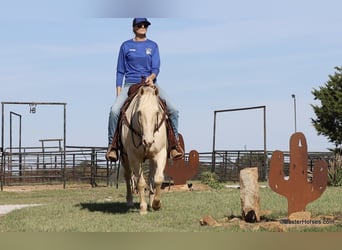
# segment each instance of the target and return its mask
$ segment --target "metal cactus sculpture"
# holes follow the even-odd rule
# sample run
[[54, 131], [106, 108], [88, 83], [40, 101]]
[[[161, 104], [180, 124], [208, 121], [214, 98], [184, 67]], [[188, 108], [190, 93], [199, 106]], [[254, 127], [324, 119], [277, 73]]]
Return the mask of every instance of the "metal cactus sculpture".
[[303, 133], [297, 132], [292, 135], [290, 139], [290, 168], [289, 177], [285, 177], [283, 170], [284, 164], [284, 154], [280, 151], [274, 151], [271, 158], [269, 176], [269, 184], [272, 190], [281, 195], [286, 197], [288, 202], [288, 215], [289, 215], [295, 212], [305, 211], [306, 205], [320, 197], [326, 188], [327, 184], [327, 168], [328, 164], [323, 160], [317, 160], [314, 165], [312, 173], [312, 181], [308, 181], [307, 170], [308, 157], [307, 152], [307, 145], [305, 137]]
[[[195, 150], [191, 150], [188, 156], [188, 163], [186, 163], [185, 159], [181, 159], [175, 160], [174, 159], [172, 163], [168, 162], [165, 167], [164, 172], [165, 174], [173, 179], [174, 185], [179, 185], [186, 184], [186, 181], [190, 179], [197, 173], [199, 166], [199, 155], [197, 151]], [[179, 134], [179, 141], [185, 153], [185, 151], [184, 141], [181, 134]]]

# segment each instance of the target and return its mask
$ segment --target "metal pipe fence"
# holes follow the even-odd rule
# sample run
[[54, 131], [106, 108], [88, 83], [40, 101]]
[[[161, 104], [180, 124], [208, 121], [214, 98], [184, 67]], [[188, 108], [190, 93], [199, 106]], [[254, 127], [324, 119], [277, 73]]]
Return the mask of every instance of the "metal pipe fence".
[[[239, 181], [239, 174], [241, 169], [251, 167], [257, 167], [258, 171], [259, 181], [268, 181], [269, 164], [273, 151], [269, 151], [259, 150], [220, 150], [220, 151], [201, 153], [199, 154], [200, 158], [200, 169], [196, 177], [199, 180], [202, 172], [207, 171], [211, 171], [215, 173], [220, 181]], [[333, 153], [329, 152], [308, 152], [308, 160], [307, 164], [308, 172], [312, 171], [315, 160], [322, 159], [328, 161], [333, 158]], [[290, 152], [284, 150], [284, 167], [283, 169], [285, 176], [289, 174]], [[215, 158], [215, 162], [211, 161]]]
[[[67, 147], [65, 151], [58, 147], [44, 147], [43, 151], [41, 147], [25, 147], [19, 152], [18, 148], [5, 148], [1, 156], [1, 187], [5, 185], [22, 185], [43, 184], [72, 183], [88, 183], [93, 186], [96, 186], [98, 182], [104, 183], [111, 186], [114, 180], [113, 175], [117, 170], [116, 164], [105, 161], [106, 148], [90, 147]], [[64, 160], [64, 152], [65, 154], [65, 163]]]
[[[119, 164], [106, 161], [105, 156], [107, 148], [103, 147], [91, 147], [67, 146], [65, 150], [59, 147], [44, 147], [44, 151], [41, 147], [22, 147], [19, 151], [19, 148], [5, 148], [0, 155], [1, 170], [0, 174], [1, 188], [5, 185], [23, 185], [75, 183], [87, 183], [94, 187], [98, 185], [103, 185], [112, 186], [114, 182], [118, 181]], [[233, 151], [225, 150], [215, 151], [215, 165], [212, 161], [213, 157], [213, 152], [207, 152], [199, 153], [199, 158], [200, 164], [198, 172], [191, 180], [200, 180], [203, 172], [215, 172], [220, 181], [238, 181], [240, 170], [247, 167], [258, 167], [259, 171], [259, 181], [266, 181], [269, 167], [269, 161], [272, 155], [271, 151], [265, 153], [263, 150], [237, 150]], [[309, 153], [308, 166], [308, 171], [312, 170], [315, 159], [322, 159], [328, 160], [333, 157], [333, 153], [321, 152]], [[284, 152], [284, 167], [283, 171], [287, 176], [290, 158], [288, 152]], [[65, 163], [64, 160], [64, 152], [65, 154]]]

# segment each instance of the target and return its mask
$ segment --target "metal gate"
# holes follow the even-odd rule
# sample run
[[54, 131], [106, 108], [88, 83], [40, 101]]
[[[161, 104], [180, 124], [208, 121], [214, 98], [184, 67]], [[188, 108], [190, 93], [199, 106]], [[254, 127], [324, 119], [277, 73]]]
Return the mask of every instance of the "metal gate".
[[[32, 147], [16, 148], [5, 148], [1, 156], [1, 171], [0, 175], [1, 185], [1, 191], [4, 185], [22, 185], [45, 184], [80, 183], [88, 183], [94, 187], [101, 183], [105, 185], [112, 185], [118, 168], [117, 164], [105, 161], [106, 148], [98, 147], [88, 147], [68, 146], [65, 151], [59, 147]], [[65, 154], [65, 163], [64, 160], [64, 152]]]

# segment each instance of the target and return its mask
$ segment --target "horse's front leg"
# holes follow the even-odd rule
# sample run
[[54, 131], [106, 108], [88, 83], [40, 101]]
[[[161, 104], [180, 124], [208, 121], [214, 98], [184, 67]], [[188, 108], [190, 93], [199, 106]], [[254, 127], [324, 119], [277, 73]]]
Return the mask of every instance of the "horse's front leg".
[[159, 210], [161, 207], [161, 187], [163, 183], [164, 179], [164, 170], [166, 162], [166, 155], [162, 154], [162, 156], [160, 156], [155, 160], [155, 164], [156, 168], [155, 167], [154, 182], [155, 192], [152, 204], [152, 208], [155, 210]]
[[143, 215], [147, 214], [147, 204], [145, 200], [145, 191], [146, 183], [143, 174], [142, 169], [140, 174], [139, 174], [137, 186], [140, 198], [140, 214]]
[[155, 195], [155, 185], [154, 178], [156, 166], [154, 163], [154, 162], [151, 158], [150, 160], [150, 164], [148, 180], [149, 190], [149, 208], [152, 208], [153, 202]]
[[155, 183], [155, 193], [153, 198], [152, 207], [155, 210], [159, 210], [161, 207], [161, 187], [162, 183]]

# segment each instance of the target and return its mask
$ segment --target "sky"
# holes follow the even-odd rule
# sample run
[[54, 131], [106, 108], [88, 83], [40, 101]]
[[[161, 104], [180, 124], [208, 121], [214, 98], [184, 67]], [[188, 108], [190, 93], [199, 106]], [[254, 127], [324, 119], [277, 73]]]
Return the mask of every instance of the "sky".
[[[342, 50], [342, 17], [340, 13], [342, 2], [338, 0], [318, 1], [314, 0], [290, 1], [253, 0], [233, 1], [222, 0], [196, 1], [118, 0], [114, 1], [104, 0], [48, 1], [37, 0], [27, 1], [2, 1], [0, 11], [0, 102], [41, 102], [66, 103], [66, 144], [72, 146], [107, 146], [107, 129], [109, 109], [115, 100], [115, 74], [118, 51], [122, 42], [133, 37], [131, 24], [133, 17], [147, 17], [152, 24], [148, 30], [148, 38], [158, 43], [161, 57], [161, 69], [157, 82], [167, 93], [180, 112], [179, 129], [184, 138], [186, 151], [210, 152], [213, 148], [213, 135], [214, 111], [260, 106], [266, 106], [266, 149], [289, 151], [289, 139], [295, 128], [306, 136], [309, 151], [326, 151], [334, 146], [322, 135], [318, 136], [311, 122], [315, 115], [310, 104], [319, 104], [313, 97], [311, 91], [324, 85], [335, 71], [334, 67], [341, 66]], [[253, 109], [244, 111], [218, 113], [216, 119], [215, 150], [263, 149], [263, 109]], [[63, 105], [38, 105], [35, 113], [31, 113], [28, 105], [6, 105], [4, 107], [4, 146], [9, 147], [10, 129], [10, 111], [21, 115], [22, 133], [22, 146], [40, 146], [40, 139], [63, 138]], [[18, 145], [19, 118], [15, 116], [12, 121], [12, 134], [13, 146]]]

